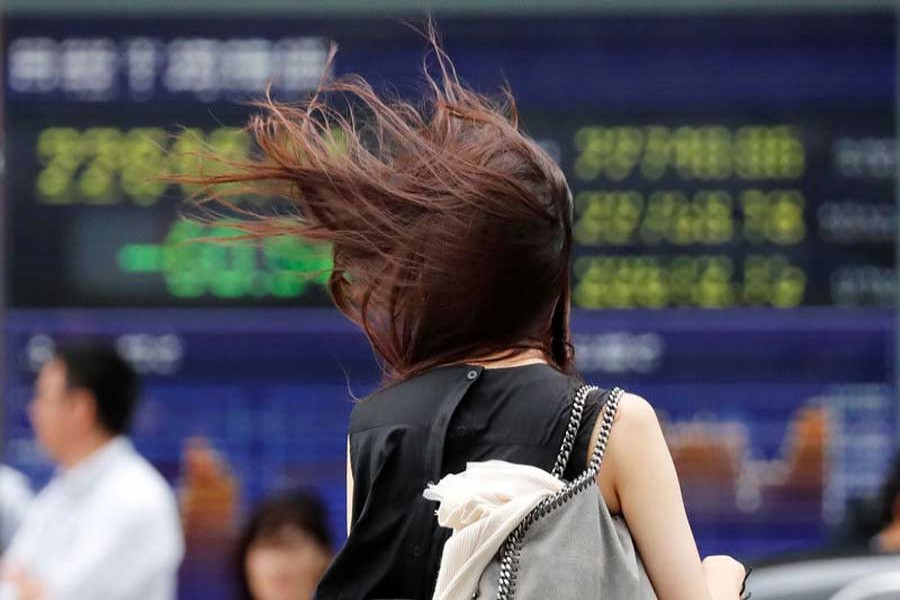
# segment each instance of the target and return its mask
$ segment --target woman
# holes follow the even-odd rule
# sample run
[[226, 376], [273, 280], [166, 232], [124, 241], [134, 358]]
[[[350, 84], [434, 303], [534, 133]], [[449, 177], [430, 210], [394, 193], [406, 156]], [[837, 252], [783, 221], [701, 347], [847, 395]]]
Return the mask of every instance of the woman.
[[[575, 371], [569, 326], [573, 204], [562, 172], [546, 153], [520, 130], [511, 94], [502, 105], [464, 88], [432, 35], [439, 77], [426, 76], [430, 91], [425, 107], [380, 98], [361, 78], [350, 78], [326, 84], [302, 106], [285, 106], [267, 98], [249, 125], [263, 156], [253, 164], [232, 164], [220, 175], [179, 178], [184, 182], [214, 186], [286, 199], [295, 209], [292, 219], [255, 214], [241, 225], [250, 236], [292, 235], [332, 245], [334, 264], [328, 286], [336, 306], [364, 330], [385, 372], [385, 386], [353, 409], [349, 431], [348, 513], [350, 538], [320, 584], [317, 599], [431, 598], [447, 532], [437, 527], [435, 505], [421, 496], [433, 475], [460, 472], [469, 461], [499, 459], [551, 469], [563, 436], [573, 392], [582, 383]], [[642, 397], [624, 396], [596, 488], [610, 510], [625, 517], [659, 598], [667, 600], [737, 600], [744, 568], [726, 556], [701, 561], [685, 514], [676, 474], [653, 409]], [[601, 407], [595, 397], [587, 407], [567, 475], [583, 470], [598, 432], [593, 428]], [[442, 448], [428, 450], [436, 428], [447, 437]], [[441, 409], [452, 405], [449, 417], [440, 421]], [[339, 100], [348, 107], [343, 113], [331, 107]]]
[[331, 561], [331, 537], [327, 527], [327, 515], [323, 505], [317, 496], [302, 491], [268, 499], [257, 507], [245, 526], [239, 541], [236, 566], [239, 577], [239, 599], [244, 600], [310, 600], [321, 577]]

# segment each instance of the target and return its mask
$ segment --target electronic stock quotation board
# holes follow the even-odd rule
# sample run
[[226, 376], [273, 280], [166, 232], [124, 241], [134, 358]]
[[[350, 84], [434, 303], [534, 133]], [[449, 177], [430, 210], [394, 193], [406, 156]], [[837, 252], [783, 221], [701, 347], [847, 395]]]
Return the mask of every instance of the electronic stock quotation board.
[[[647, 397], [659, 410], [682, 480], [701, 550], [756, 556], [823, 544], [849, 498], [876, 490], [894, 449], [895, 178], [896, 22], [891, 13], [771, 15], [440, 19], [446, 47], [465, 82], [488, 93], [508, 82], [518, 101], [525, 128], [562, 164], [573, 190], [575, 206], [574, 329], [580, 371], [597, 385], [623, 385]], [[330, 307], [320, 279], [296, 275], [328, 269], [329, 255], [292, 239], [223, 244], [183, 243], [196, 238], [231, 234], [180, 218], [192, 188], [159, 182], [154, 176], [191, 168], [191, 152], [204, 146], [238, 160], [253, 152], [253, 142], [241, 128], [267, 83], [278, 99], [301, 99], [324, 77], [358, 72], [380, 89], [405, 97], [424, 88], [420, 65], [428, 44], [398, 19], [350, 18], [61, 18], [20, 16], [7, 18], [4, 57], [6, 373], [3, 458], [42, 483], [50, 472], [31, 438], [25, 411], [34, 374], [56, 341], [73, 335], [109, 335], [146, 377], [145, 396], [135, 436], [139, 448], [177, 486], [184, 438], [204, 435], [227, 459], [239, 483], [242, 510], [270, 492], [290, 486], [315, 487], [330, 504], [337, 539], [343, 535], [345, 428], [353, 397], [366, 394], [379, 376], [364, 339]], [[331, 43], [341, 47], [331, 73], [323, 72]]]

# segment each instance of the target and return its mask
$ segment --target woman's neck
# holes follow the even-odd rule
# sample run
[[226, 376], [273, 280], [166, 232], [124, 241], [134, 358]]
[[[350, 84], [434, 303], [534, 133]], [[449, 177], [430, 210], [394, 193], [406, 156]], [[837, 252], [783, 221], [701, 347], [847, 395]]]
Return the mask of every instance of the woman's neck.
[[471, 360], [463, 361], [467, 364], [481, 366], [487, 369], [523, 366], [535, 364], [548, 364], [548, 361], [543, 351], [536, 349], [528, 349], [512, 355], [506, 352], [501, 352]]

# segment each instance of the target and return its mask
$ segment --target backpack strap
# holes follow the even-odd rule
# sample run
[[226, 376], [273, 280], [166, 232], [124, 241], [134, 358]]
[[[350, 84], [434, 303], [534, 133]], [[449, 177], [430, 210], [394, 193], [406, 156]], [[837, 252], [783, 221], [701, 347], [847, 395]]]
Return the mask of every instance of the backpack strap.
[[590, 393], [597, 391], [599, 387], [588, 385], [582, 385], [577, 391], [573, 400], [571, 414], [560, 450], [553, 468], [551, 474], [558, 479], [562, 479], [567, 464], [575, 444], [580, 427], [586, 401]]

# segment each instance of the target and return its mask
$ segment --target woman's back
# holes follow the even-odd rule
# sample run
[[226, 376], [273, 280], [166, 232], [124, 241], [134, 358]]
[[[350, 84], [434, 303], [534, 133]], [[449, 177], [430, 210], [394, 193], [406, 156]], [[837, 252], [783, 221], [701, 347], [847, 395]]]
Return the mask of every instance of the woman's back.
[[[435, 515], [436, 504], [421, 497], [427, 483], [438, 481], [444, 474], [461, 472], [469, 462], [497, 459], [551, 470], [569, 418], [572, 396], [581, 383], [543, 363], [525, 366], [493, 369], [464, 365], [439, 368], [381, 391], [355, 406], [350, 425], [350, 454], [354, 481], [352, 527], [348, 542], [323, 580], [316, 598], [322, 600], [369, 598], [430, 598], [437, 576], [442, 549], [450, 531], [439, 528]], [[566, 470], [567, 477], [584, 469], [591, 432], [600, 408], [596, 396], [587, 404], [577, 442]]]

